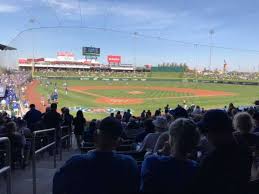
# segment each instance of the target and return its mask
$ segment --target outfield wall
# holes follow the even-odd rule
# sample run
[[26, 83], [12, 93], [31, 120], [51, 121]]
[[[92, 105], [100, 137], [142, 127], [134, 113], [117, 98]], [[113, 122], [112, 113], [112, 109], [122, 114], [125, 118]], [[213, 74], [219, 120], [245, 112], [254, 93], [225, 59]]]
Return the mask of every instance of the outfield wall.
[[52, 76], [42, 77], [36, 76], [33, 78], [38, 79], [51, 79], [70, 80], [81, 80], [100, 81], [166, 81], [181, 82], [186, 83], [190, 82], [195, 83], [212, 83], [225, 84], [244, 85], [255, 85], [253, 86], [259, 85], [259, 82], [251, 81], [244, 81], [218, 80], [212, 80], [194, 79], [175, 78], [169, 79], [150, 78], [108, 78], [90, 77], [60, 77]]

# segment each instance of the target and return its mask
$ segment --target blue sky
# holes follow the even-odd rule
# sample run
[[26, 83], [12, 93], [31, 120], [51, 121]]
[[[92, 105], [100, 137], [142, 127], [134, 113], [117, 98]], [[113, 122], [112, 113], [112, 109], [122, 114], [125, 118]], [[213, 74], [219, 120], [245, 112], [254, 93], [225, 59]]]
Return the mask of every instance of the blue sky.
[[[219, 0], [215, 1], [201, 0], [97, 0], [0, 0], [0, 21], [1, 25], [0, 38], [1, 43], [9, 44], [18, 48], [15, 57], [32, 57], [33, 49], [36, 57], [55, 57], [57, 51], [70, 51], [75, 53], [77, 58], [81, 58], [81, 46], [95, 46], [101, 48], [101, 54], [100, 61], [105, 63], [107, 54], [121, 55], [124, 63], [133, 63], [135, 55], [138, 65], [151, 64], [155, 65], [161, 62], [185, 62], [192, 67], [201, 68], [208, 66], [209, 62], [209, 48], [193, 44], [197, 43], [209, 45], [210, 41], [209, 32], [212, 28], [215, 32], [212, 38], [213, 44], [218, 46], [254, 50], [259, 50], [259, 27], [258, 23], [259, 15], [259, 0]], [[213, 48], [212, 53], [212, 68], [222, 68], [224, 59], [229, 65], [229, 69], [251, 71], [259, 69], [259, 52], [254, 52]], [[42, 27], [60, 27], [53, 29], [41, 29], [26, 31], [13, 39], [20, 31], [30, 28], [39, 28]], [[183, 45], [172, 40], [194, 43]], [[134, 32], [138, 33], [134, 36]]]

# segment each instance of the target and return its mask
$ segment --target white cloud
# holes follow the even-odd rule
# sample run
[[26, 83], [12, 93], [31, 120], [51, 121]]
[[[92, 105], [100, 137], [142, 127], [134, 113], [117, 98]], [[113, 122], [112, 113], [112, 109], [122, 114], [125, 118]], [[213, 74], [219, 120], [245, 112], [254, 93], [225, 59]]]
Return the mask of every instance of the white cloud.
[[19, 9], [19, 7], [13, 5], [5, 4], [0, 3], [0, 13], [10, 13], [17, 12]]
[[80, 1], [80, 5], [78, 0], [43, 0], [41, 1], [45, 3], [45, 5], [50, 7], [57, 11], [61, 14], [65, 15], [70, 14], [79, 14], [80, 10], [80, 6], [81, 8], [82, 15], [90, 16], [89, 15], [95, 16], [100, 15], [111, 15], [127, 17], [134, 17], [135, 19], [142, 18], [147, 19], [171, 17], [174, 15], [172, 14], [167, 12], [161, 11], [154, 9], [149, 9], [145, 7], [138, 7], [140, 6], [135, 4], [119, 3], [120, 2], [113, 3], [106, 1]]

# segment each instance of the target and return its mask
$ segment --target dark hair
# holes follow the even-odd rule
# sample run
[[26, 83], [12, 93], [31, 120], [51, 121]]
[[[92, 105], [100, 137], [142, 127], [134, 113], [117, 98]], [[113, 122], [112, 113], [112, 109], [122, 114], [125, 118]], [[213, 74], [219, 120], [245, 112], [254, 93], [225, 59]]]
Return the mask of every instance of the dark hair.
[[66, 107], [62, 107], [61, 110], [62, 113], [66, 113], [65, 112]]
[[154, 129], [155, 127], [152, 121], [154, 121], [152, 119], [148, 119], [146, 120], [145, 120], [143, 124], [146, 131], [149, 132], [154, 132]]
[[30, 109], [31, 109], [35, 108], [35, 104], [30, 104]]
[[51, 110], [56, 110], [57, 108], [57, 104], [56, 103], [52, 103], [51, 106]]
[[76, 117], [79, 118], [83, 118], [84, 116], [82, 110], [78, 110], [76, 114]]
[[113, 139], [115, 139], [119, 138], [121, 134], [123, 129], [121, 123], [116, 119], [112, 117], [107, 117], [103, 119], [100, 124], [99, 129], [100, 134], [101, 134], [107, 137], [107, 136]]

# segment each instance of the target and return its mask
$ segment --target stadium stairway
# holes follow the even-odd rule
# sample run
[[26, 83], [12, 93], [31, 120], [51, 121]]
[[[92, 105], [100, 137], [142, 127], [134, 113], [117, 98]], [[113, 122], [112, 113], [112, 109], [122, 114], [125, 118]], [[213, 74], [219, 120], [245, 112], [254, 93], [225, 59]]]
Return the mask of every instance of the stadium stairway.
[[[49, 153], [44, 153], [42, 157], [40, 154], [37, 158], [36, 166], [37, 188], [37, 194], [51, 194], [52, 192], [52, 182], [54, 174], [56, 171], [58, 169], [64, 164], [66, 160], [70, 158], [72, 155], [79, 154], [80, 152], [76, 147], [73, 143], [73, 147], [68, 151], [67, 149], [63, 149], [63, 159], [61, 162], [59, 159], [59, 155], [57, 155], [57, 168], [53, 169], [53, 157], [49, 156]], [[32, 170], [32, 166], [30, 162], [29, 166], [24, 169], [16, 169], [12, 171], [12, 194], [32, 194], [33, 192]], [[0, 178], [0, 194], [5, 194], [6, 192], [6, 183], [2, 175]]]

